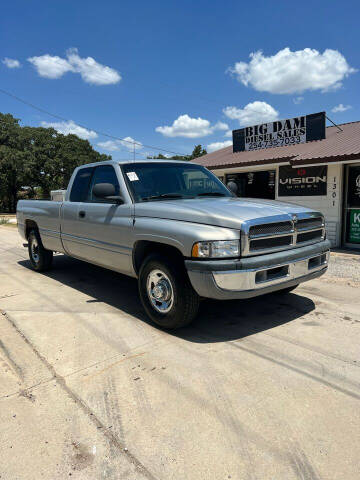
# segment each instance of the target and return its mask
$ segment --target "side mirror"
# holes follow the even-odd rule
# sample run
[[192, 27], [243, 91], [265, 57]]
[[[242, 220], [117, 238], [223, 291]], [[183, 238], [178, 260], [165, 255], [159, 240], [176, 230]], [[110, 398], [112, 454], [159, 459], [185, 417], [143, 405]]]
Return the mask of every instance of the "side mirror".
[[110, 183], [100, 183], [98, 184], [97, 184], [93, 187], [92, 192], [95, 197], [112, 201], [115, 203], [120, 204], [124, 203], [123, 199], [120, 195], [116, 195], [116, 190], [114, 185]]

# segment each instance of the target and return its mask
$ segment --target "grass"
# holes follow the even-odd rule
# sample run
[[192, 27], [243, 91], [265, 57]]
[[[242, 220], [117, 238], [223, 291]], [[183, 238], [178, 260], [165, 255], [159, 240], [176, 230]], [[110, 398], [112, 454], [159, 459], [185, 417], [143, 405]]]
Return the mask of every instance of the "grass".
[[4, 217], [0, 217], [0, 225], [4, 225], [13, 227], [17, 227], [17, 223], [11, 223], [9, 219], [9, 218]]

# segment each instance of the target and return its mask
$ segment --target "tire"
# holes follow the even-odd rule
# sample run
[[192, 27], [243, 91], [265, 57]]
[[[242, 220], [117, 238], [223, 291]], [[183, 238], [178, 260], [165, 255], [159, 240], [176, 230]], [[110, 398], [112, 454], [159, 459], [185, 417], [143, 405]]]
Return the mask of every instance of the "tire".
[[282, 289], [274, 293], [285, 294], [289, 293], [291, 292], [300, 285], [299, 284], [286, 288]]
[[28, 238], [28, 249], [30, 261], [33, 270], [40, 272], [46, 271], [51, 268], [53, 257], [53, 252], [44, 248], [42, 244], [39, 232], [35, 229], [30, 231]]
[[181, 263], [171, 260], [167, 257], [158, 254], [154, 254], [146, 258], [141, 266], [138, 281], [140, 298], [143, 306], [147, 314], [154, 323], [166, 329], [175, 329], [183, 327], [190, 324], [197, 315], [200, 301], [199, 297], [191, 285], [184, 267]]

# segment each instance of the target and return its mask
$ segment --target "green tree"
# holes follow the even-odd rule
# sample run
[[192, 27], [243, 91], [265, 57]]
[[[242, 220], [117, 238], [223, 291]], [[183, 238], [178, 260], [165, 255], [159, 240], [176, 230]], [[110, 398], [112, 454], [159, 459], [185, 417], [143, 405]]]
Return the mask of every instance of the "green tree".
[[177, 160], [188, 161], [202, 156], [207, 154], [207, 153], [206, 149], [201, 146], [203, 145], [196, 145], [193, 150], [193, 152], [189, 155], [174, 155], [170, 157], [164, 155], [160, 153], [157, 155], [153, 156], [149, 156], [146, 158], [150, 159], [154, 159], [173, 160]]
[[19, 124], [19, 119], [14, 118], [11, 114], [0, 114], [0, 210], [10, 211], [15, 211], [17, 201], [18, 193], [23, 184], [25, 175], [24, 168], [24, 163], [26, 159], [22, 148], [21, 133], [21, 128]]
[[43, 197], [49, 197], [51, 189], [65, 188], [75, 167], [83, 164], [96, 162], [111, 159], [110, 156], [95, 151], [89, 142], [74, 135], [62, 135], [52, 128], [34, 127], [21, 127], [18, 120], [11, 115], [0, 113], [0, 210], [15, 212], [19, 193], [23, 190], [22, 197], [25, 193], [29, 199], [41, 192]]
[[28, 158], [26, 173], [27, 183], [31, 188], [40, 187], [44, 197], [48, 197], [52, 189], [62, 189], [66, 188], [74, 168], [83, 164], [96, 162], [111, 159], [111, 156], [101, 154], [94, 150], [90, 143], [72, 134], [66, 135], [62, 135], [52, 128], [32, 127], [24, 127], [23, 135], [26, 137], [25, 145]]
[[190, 157], [190, 159], [194, 159], [202, 156], [207, 154], [207, 152], [205, 148], [203, 148], [201, 144], [195, 146], [192, 153]]

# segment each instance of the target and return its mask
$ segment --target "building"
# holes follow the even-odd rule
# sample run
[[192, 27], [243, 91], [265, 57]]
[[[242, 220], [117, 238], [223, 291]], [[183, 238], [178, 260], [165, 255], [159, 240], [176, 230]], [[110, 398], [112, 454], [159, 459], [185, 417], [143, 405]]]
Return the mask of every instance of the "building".
[[[262, 148], [263, 142], [258, 149], [237, 151], [237, 135], [239, 131], [243, 136], [247, 134], [237, 130], [233, 132], [233, 146], [222, 149], [199, 158], [195, 161], [212, 170], [226, 185], [230, 180], [236, 184], [238, 196], [273, 199], [307, 206], [322, 212], [326, 218], [327, 235], [334, 247], [360, 248], [360, 121], [325, 128], [325, 115], [323, 111], [324, 119], [323, 139], [310, 141], [299, 137], [303, 143], [267, 148]], [[260, 136], [256, 137], [252, 136], [249, 140], [258, 140]], [[294, 133], [302, 133], [298, 130]], [[256, 127], [246, 127], [251, 129]]]

